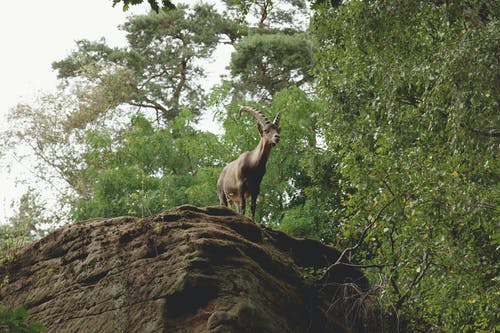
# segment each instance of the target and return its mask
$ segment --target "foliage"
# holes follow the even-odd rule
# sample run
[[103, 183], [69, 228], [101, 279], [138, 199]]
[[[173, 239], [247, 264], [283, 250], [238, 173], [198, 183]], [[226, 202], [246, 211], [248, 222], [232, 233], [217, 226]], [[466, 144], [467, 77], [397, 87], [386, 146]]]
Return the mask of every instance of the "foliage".
[[43, 332], [46, 330], [43, 325], [37, 322], [31, 323], [27, 322], [28, 318], [28, 314], [26, 310], [22, 307], [17, 307], [11, 310], [7, 310], [1, 303], [0, 305], [0, 331], [7, 333], [36, 333]]
[[357, 260], [382, 266], [388, 301], [404, 319], [408, 329], [414, 331], [442, 329], [467, 331], [494, 330], [498, 307], [498, 240], [493, 236], [498, 228], [496, 208], [498, 201], [498, 166], [495, 149], [498, 143], [493, 129], [498, 122], [499, 70], [499, 27], [493, 3], [485, 1], [471, 2], [467, 4], [411, 1], [368, 2], [350, 1], [336, 8], [324, 7], [316, 12], [314, 27], [320, 44], [316, 72], [319, 92], [331, 108], [321, 117], [326, 143], [339, 159], [336, 169], [341, 175], [340, 191], [346, 194], [336, 215], [345, 240], [356, 239], [366, 225], [388, 201], [394, 200], [368, 235], [362, 251], [356, 253]]
[[[57, 203], [54, 208], [60, 214], [53, 214], [51, 222], [55, 224], [68, 220], [63, 217], [68, 207], [73, 201], [75, 197], [88, 195], [90, 179], [85, 178], [83, 172], [84, 166], [82, 158], [86, 148], [83, 144], [85, 130], [74, 125], [79, 113], [77, 101], [70, 91], [60, 91], [59, 93], [46, 95], [40, 98], [32, 105], [20, 104], [9, 113], [9, 128], [0, 137], [8, 157], [30, 167], [30, 172], [36, 176], [37, 182], [32, 186], [48, 188], [57, 195]], [[94, 128], [101, 127], [94, 121]]]
[[192, 116], [186, 109], [165, 128], [155, 128], [151, 121], [140, 115], [133, 117], [129, 126], [115, 139], [110, 132], [102, 131], [88, 131], [86, 141], [89, 149], [85, 157], [86, 165], [86, 176], [93, 179], [91, 194], [76, 201], [71, 212], [75, 220], [101, 216], [133, 215], [142, 217], [161, 212], [166, 207], [176, 206], [187, 202], [202, 206], [217, 202], [216, 191], [212, 188], [219, 170], [220, 156], [223, 151], [215, 135], [192, 128]]
[[289, 34], [281, 32], [276, 33], [254, 34], [248, 35], [235, 45], [235, 50], [231, 58], [231, 73], [233, 77], [233, 83], [239, 91], [249, 92], [263, 100], [271, 100], [276, 93], [290, 86], [295, 85], [299, 86], [311, 81], [310, 71], [312, 67], [313, 47], [309, 37], [302, 33]]
[[[9, 218], [9, 224], [0, 225], [0, 257], [8, 257], [13, 250], [45, 235], [46, 229], [52, 221], [50, 221], [45, 207], [43, 202], [41, 202], [40, 195], [31, 189], [23, 195], [22, 195], [15, 209], [15, 215]], [[14, 209], [14, 204], [11, 205]]]
[[249, 27], [255, 25], [259, 30], [266, 29], [270, 29], [298, 31], [303, 31], [307, 24], [307, 19], [308, 7], [306, 1], [302, 0], [224, 0], [229, 15], [238, 19], [244, 26]]
[[[262, 199], [266, 206], [265, 213], [270, 221], [280, 224], [282, 218], [288, 219], [286, 211], [293, 207], [302, 209], [310, 203], [314, 205], [315, 198], [310, 196], [309, 191], [314, 182], [314, 177], [309, 164], [314, 160], [320, 158], [322, 152], [317, 146], [318, 133], [315, 127], [316, 117], [325, 106], [318, 100], [311, 98], [304, 92], [296, 87], [293, 87], [282, 91], [275, 95], [272, 105], [273, 113], [282, 112], [280, 125], [282, 129], [281, 134], [284, 139], [274, 149], [271, 163], [266, 174], [267, 181], [263, 184]], [[310, 223], [314, 223], [314, 217]]]
[[105, 41], [92, 42], [84, 40], [77, 42], [78, 49], [65, 59], [53, 63], [53, 67], [58, 73], [59, 79], [70, 79], [86, 86], [80, 95], [81, 105], [80, 114], [89, 114], [100, 115], [123, 104], [138, 108], [153, 110], [159, 119], [167, 121], [173, 118], [185, 107], [189, 107], [194, 114], [199, 114], [202, 108], [203, 90], [198, 82], [204, 75], [204, 69], [199, 65], [199, 61], [210, 56], [218, 43], [222, 30], [226, 25], [222, 16], [210, 5], [199, 4], [191, 8], [181, 4], [175, 10], [132, 17], [122, 27], [127, 34], [129, 48], [112, 48], [106, 45]]
[[[159, 1], [155, 0], [147, 0], [148, 3], [153, 11], [157, 12], [161, 9], [165, 11], [173, 9], [177, 8], [176, 7], [170, 0], [163, 0]], [[144, 2], [144, 0], [113, 0], [113, 6], [115, 6], [119, 3], [123, 2], [123, 10], [126, 11], [128, 10], [130, 5], [135, 5], [140, 4]]]
[[302, 0], [285, 1], [258, 0], [254, 1], [226, 1], [229, 13], [237, 12], [231, 15], [241, 23], [238, 28], [241, 33], [238, 39], [231, 39], [234, 46], [230, 64], [231, 78], [225, 82], [232, 88], [230, 92], [234, 100], [250, 99], [269, 104], [276, 93], [291, 86], [305, 86], [313, 80], [310, 74], [313, 64], [313, 56], [314, 48], [309, 35], [305, 31], [304, 17], [306, 17], [307, 7]]

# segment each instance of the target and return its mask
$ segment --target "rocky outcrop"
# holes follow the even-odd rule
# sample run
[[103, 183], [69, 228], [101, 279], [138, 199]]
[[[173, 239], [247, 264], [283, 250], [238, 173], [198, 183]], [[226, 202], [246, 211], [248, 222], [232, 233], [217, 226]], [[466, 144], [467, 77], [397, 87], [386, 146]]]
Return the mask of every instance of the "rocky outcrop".
[[345, 285], [359, 291], [367, 288], [367, 281], [359, 271], [347, 265], [337, 265], [320, 284], [314, 282], [319, 269], [332, 263], [338, 258], [339, 252], [314, 240], [296, 239], [254, 223], [224, 207], [199, 208], [191, 206], [181, 206], [158, 215], [143, 219], [128, 217], [89, 220], [69, 225], [18, 251], [13, 260], [0, 264], [0, 276], [5, 281], [0, 288], [0, 302], [9, 307], [22, 305], [28, 309], [31, 319], [40, 321], [48, 328], [48, 332], [221, 332], [247, 333], [266, 332], [345, 332], [366, 330], [365, 316], [352, 315], [356, 301], [347, 304], [346, 300], [355, 297], [350, 292], [347, 298]]

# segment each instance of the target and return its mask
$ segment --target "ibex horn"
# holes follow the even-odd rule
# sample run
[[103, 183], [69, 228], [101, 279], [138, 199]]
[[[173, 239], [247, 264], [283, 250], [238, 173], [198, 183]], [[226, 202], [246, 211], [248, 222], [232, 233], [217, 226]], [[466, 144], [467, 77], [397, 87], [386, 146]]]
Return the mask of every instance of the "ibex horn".
[[261, 125], [265, 126], [269, 124], [270, 124], [270, 122], [266, 116], [263, 113], [256, 109], [252, 107], [248, 106], [242, 106], [240, 109], [239, 114], [241, 117], [241, 112], [244, 111], [249, 113], [253, 115], [261, 124]]
[[277, 126], [279, 126], [279, 124], [281, 116], [281, 112], [278, 112], [273, 121], [273, 124]]

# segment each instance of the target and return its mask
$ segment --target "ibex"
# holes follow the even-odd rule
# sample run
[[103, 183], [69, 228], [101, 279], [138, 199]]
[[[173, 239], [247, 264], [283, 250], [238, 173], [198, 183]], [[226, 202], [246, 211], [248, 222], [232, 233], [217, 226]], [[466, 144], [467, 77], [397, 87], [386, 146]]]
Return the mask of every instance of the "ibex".
[[279, 126], [280, 116], [279, 112], [272, 123], [266, 118], [266, 116], [256, 109], [248, 106], [243, 106], [240, 110], [239, 115], [243, 111], [248, 112], [256, 118], [260, 137], [260, 142], [254, 150], [242, 153], [237, 159], [231, 162], [222, 170], [217, 183], [217, 189], [221, 205], [227, 206], [233, 203], [237, 206], [238, 213], [245, 214], [246, 204], [246, 197], [251, 196], [251, 211], [252, 221], [255, 217], [256, 202], [261, 182], [266, 170], [266, 166], [271, 150], [280, 141], [280, 130]]

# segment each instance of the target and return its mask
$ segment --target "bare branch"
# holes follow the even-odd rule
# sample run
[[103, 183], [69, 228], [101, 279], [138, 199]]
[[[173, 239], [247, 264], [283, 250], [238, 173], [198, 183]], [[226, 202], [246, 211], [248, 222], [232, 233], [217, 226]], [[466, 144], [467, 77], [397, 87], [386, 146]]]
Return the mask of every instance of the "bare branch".
[[396, 197], [394, 197], [382, 207], [377, 214], [369, 223], [364, 229], [359, 240], [354, 246], [344, 249], [338, 259], [332, 264], [327, 268], [321, 277], [321, 280], [323, 280], [335, 266], [341, 264], [346, 254], [350, 253], [354, 251], [361, 246], [367, 234], [372, 228], [379, 219], [385, 209], [395, 201]]
[[133, 102], [131, 101], [127, 103], [133, 106], [148, 108], [153, 109], [157, 111], [159, 111], [164, 115], [165, 119], [166, 117], [170, 112], [170, 111], [160, 104], [156, 102], [150, 100], [146, 100], [147, 103], [137, 102]]
[[405, 293], [399, 298], [395, 305], [396, 309], [400, 309], [402, 305], [406, 300], [409, 296], [412, 291], [420, 282], [432, 264], [432, 263], [428, 257], [428, 253], [426, 252], [423, 256], [422, 263], [424, 266], [415, 276]]
[[387, 267], [387, 265], [379, 264], [370, 264], [362, 265], [346, 263], [343, 263], [344, 266], [356, 268], [377, 268], [381, 270], [382, 269], [386, 267]]

